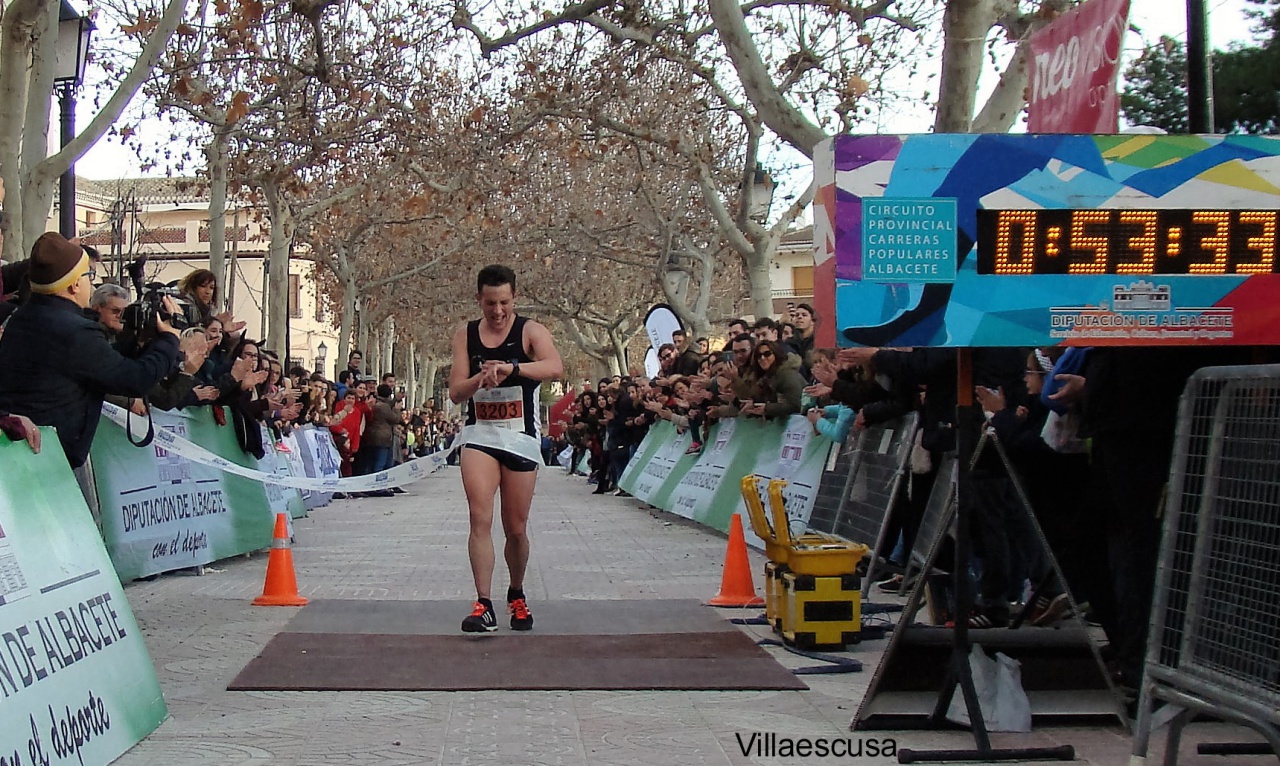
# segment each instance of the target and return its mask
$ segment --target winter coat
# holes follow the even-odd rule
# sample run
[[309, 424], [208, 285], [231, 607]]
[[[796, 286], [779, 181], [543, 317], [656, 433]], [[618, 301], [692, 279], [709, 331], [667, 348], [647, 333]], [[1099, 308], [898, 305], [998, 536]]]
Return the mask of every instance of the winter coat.
[[141, 397], [175, 368], [179, 346], [177, 336], [164, 332], [135, 358], [125, 357], [112, 347], [101, 325], [85, 316], [77, 304], [63, 297], [35, 294], [11, 316], [0, 342], [0, 409], [29, 417], [37, 425], [54, 426], [72, 468], [85, 463], [100, 417], [105, 394]]

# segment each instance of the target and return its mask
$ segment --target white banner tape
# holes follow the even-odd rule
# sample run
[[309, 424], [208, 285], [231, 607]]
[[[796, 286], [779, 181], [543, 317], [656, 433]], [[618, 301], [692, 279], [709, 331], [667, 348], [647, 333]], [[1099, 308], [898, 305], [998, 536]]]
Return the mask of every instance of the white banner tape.
[[[413, 483], [422, 479], [444, 466], [450, 452], [440, 452], [416, 459], [376, 474], [356, 477], [326, 479], [277, 475], [241, 466], [163, 428], [157, 427], [154, 433], [154, 443], [165, 450], [197, 463], [217, 468], [226, 472], [266, 484], [273, 484], [304, 490], [327, 492], [357, 492], [381, 490]], [[103, 414], [115, 424], [127, 430], [129, 421], [125, 410], [109, 403], [103, 403]], [[145, 434], [133, 430], [132, 435], [135, 440], [141, 439]], [[134, 425], [145, 424], [146, 420], [134, 417]]]

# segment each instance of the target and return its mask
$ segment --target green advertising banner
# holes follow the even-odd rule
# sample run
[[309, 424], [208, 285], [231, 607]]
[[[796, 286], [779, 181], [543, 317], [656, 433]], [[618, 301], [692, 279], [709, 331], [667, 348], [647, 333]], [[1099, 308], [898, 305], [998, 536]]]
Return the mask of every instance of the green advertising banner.
[[641, 466], [646, 465], [664, 438], [659, 433], [657, 424], [648, 430], [622, 474], [618, 481], [619, 487], [633, 495], [634, 483], [638, 475]]
[[[805, 531], [811, 515], [825, 464], [834, 443], [824, 437], [814, 434], [813, 426], [804, 416], [792, 415], [785, 424], [771, 422], [757, 444], [755, 465], [742, 474], [753, 473], [766, 479], [786, 479], [788, 484], [783, 493], [791, 534], [798, 535]], [[751, 545], [762, 548], [764, 543], [752, 531], [749, 524], [744, 524], [747, 542]], [[739, 492], [734, 498], [734, 510], [747, 520], [747, 510]], [[767, 508], [768, 500], [762, 483], [761, 492]]]
[[[812, 512], [822, 472], [833, 442], [814, 434], [812, 426], [805, 417], [796, 415], [783, 422], [744, 418], [729, 419], [711, 427], [705, 437], [703, 451], [696, 456], [684, 454], [691, 441], [690, 434], [679, 434], [669, 422], [661, 421], [653, 427], [623, 474], [622, 488], [644, 502], [726, 532], [735, 513], [746, 515], [740, 492], [741, 478], [752, 473], [768, 478], [783, 478], [789, 482], [784, 495], [793, 533], [802, 533]], [[760, 548], [764, 544], [752, 533], [749, 523], [743, 523], [748, 543]]]
[[749, 445], [756, 440], [752, 432], [761, 430], [762, 424], [758, 421], [733, 418], [718, 423], [709, 430], [703, 451], [696, 463], [682, 476], [671, 494], [671, 505], [675, 513], [723, 531], [728, 529], [735, 499], [739, 494], [739, 481], [750, 469], [755, 460]]
[[[299, 462], [296, 469], [291, 458], [291, 447], [287, 438], [276, 441], [270, 430], [262, 426], [262, 437], [264, 448], [264, 458], [256, 462], [258, 470], [284, 477], [305, 477], [305, 471]], [[279, 513], [286, 513], [292, 519], [301, 518], [307, 515], [307, 508], [300, 490], [278, 484], [264, 484], [260, 485], [264, 491], [272, 518]]]
[[[261, 483], [188, 460], [153, 444], [141, 449], [130, 443], [123, 429], [103, 417], [91, 449], [103, 535], [118, 576], [125, 581], [157, 573], [195, 566], [270, 546], [274, 521], [273, 508]], [[166, 429], [242, 466], [258, 468], [258, 463], [240, 448], [232, 426], [217, 426], [208, 407], [174, 412], [153, 411], [154, 427]], [[288, 512], [293, 510], [282, 495], [279, 509]], [[306, 511], [296, 490], [291, 490], [301, 510]]]
[[157, 728], [168, 714], [154, 668], [101, 537], [52, 429], [42, 429], [44, 450], [35, 456], [25, 443], [0, 439], [0, 764], [7, 766], [86, 766], [109, 763]]
[[685, 471], [694, 460], [684, 460], [686, 451], [691, 442], [689, 433], [679, 434], [670, 422], [664, 420], [656, 423], [649, 429], [654, 438], [654, 445], [646, 457], [640, 452], [633, 458], [633, 462], [643, 459], [633, 480], [631, 488], [623, 488], [642, 501], [667, 510], [658, 499], [659, 495], [669, 496], [671, 487], [678, 481], [682, 474], [676, 473], [677, 467], [683, 460]]

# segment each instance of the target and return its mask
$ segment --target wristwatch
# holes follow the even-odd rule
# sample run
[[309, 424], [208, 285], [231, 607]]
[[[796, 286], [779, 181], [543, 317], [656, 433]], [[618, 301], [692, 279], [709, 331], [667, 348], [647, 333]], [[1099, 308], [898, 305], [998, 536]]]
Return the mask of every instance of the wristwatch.
[[511, 372], [509, 377], [514, 377], [519, 375], [519, 362], [516, 360], [511, 360], [512, 368]]

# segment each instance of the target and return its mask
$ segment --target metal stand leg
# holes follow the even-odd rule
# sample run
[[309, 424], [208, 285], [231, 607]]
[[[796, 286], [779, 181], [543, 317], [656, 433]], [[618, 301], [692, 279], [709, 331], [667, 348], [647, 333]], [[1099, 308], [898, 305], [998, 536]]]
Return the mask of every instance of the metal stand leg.
[[968, 574], [972, 553], [969, 499], [972, 495], [968, 491], [974, 457], [982, 449], [979, 437], [983, 419], [982, 412], [974, 405], [971, 349], [959, 349], [957, 359], [957, 437], [959, 472], [954, 575], [956, 605], [953, 636], [951, 678], [942, 690], [933, 715], [935, 722], [944, 716], [958, 685], [964, 699], [975, 744], [975, 750], [899, 751], [899, 763], [973, 761], [988, 762], [1042, 760], [1074, 760], [1074, 748], [1070, 745], [1050, 748], [993, 749], [976, 694], [969, 662], [969, 618], [973, 603]]
[[1191, 720], [1194, 714], [1193, 710], [1182, 710], [1170, 721], [1166, 744], [1166, 750], [1164, 760], [1165, 766], [1176, 766], [1182, 733], [1186, 726]]

